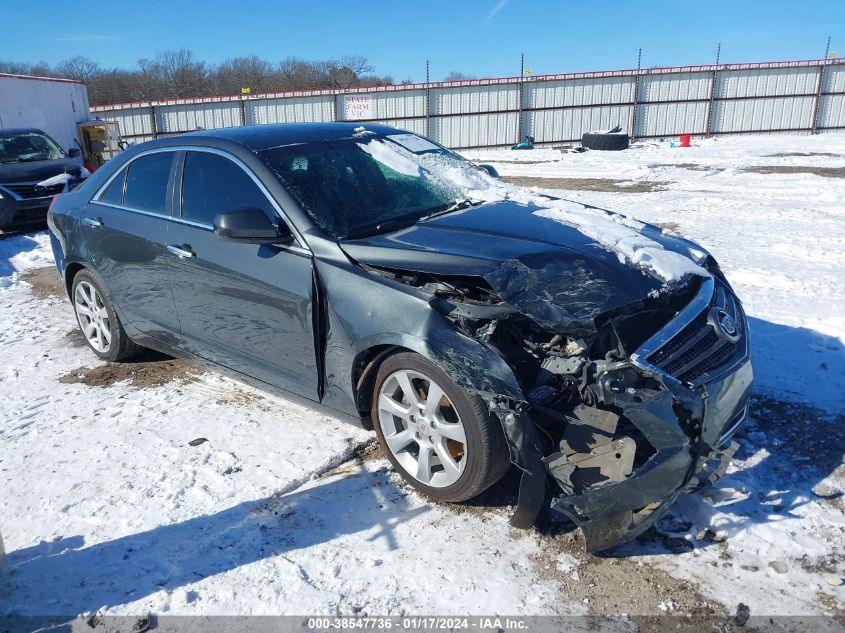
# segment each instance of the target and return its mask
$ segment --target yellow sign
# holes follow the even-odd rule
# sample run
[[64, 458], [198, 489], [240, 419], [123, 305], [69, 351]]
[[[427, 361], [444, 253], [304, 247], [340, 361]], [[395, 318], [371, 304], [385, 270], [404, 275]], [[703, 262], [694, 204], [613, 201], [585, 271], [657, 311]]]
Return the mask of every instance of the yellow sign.
[[525, 68], [523, 72], [524, 75], [531, 75], [533, 71], [529, 68]]
[[241, 90], [241, 94], [250, 94], [251, 90], [249, 87], [242, 87]]
[[834, 51], [829, 51], [827, 57], [829, 59], [833, 59], [838, 58], [838, 53]]

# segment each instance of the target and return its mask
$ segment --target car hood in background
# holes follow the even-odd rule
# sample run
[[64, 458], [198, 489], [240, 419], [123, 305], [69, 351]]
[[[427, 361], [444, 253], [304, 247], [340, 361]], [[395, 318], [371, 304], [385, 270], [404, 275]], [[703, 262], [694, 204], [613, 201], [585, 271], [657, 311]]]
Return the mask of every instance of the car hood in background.
[[[601, 313], [668, 291], [687, 287], [688, 277], [669, 288], [665, 282], [641, 267], [620, 261], [618, 256], [582, 233], [575, 227], [534, 215], [541, 207], [505, 201], [492, 203], [421, 221], [410, 227], [393, 232], [339, 243], [341, 247], [352, 260], [373, 266], [432, 274], [483, 277], [503, 300], [542, 326], [560, 332], [592, 328], [594, 318]], [[667, 249], [688, 256], [689, 241], [663, 235], [658, 228], [648, 226], [641, 232]]]
[[62, 159], [40, 161], [9, 163], [0, 163], [0, 183], [31, 182], [38, 182], [63, 173], [68, 173], [74, 176], [80, 176], [80, 165], [74, 159], [64, 158]]

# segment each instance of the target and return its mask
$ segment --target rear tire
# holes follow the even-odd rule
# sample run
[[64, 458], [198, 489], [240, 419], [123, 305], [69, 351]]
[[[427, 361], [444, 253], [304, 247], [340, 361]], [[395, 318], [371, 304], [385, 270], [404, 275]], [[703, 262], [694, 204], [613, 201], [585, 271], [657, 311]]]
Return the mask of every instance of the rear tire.
[[374, 385], [371, 414], [377, 436], [393, 466], [411, 486], [438, 501], [459, 502], [474, 497], [498, 481], [509, 469], [509, 452], [501, 425], [479, 396], [468, 394], [451, 380], [446, 373], [427, 359], [415, 353], [400, 353], [387, 358], [379, 368]]
[[582, 146], [588, 149], [604, 151], [617, 151], [629, 148], [629, 135], [622, 133], [596, 133], [588, 132], [583, 135], [582, 140]]
[[108, 295], [98, 280], [88, 270], [81, 270], [74, 276], [71, 293], [71, 298], [79, 326], [90, 349], [99, 357], [108, 361], [121, 361], [136, 355], [142, 348], [130, 340], [123, 327]]

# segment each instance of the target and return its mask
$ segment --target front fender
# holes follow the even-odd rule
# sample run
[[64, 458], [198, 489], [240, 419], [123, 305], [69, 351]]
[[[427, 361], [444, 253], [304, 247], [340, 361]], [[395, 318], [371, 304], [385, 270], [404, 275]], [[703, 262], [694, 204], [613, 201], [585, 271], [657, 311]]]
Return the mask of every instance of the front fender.
[[524, 397], [515, 375], [509, 366], [490, 346], [460, 333], [451, 322], [429, 305], [430, 297], [398, 283], [369, 275], [353, 265], [346, 266], [315, 260], [319, 283], [325, 290], [322, 294], [325, 388], [322, 403], [354, 415], [358, 414], [355, 384], [356, 361], [370, 350], [382, 346], [396, 346], [419, 353], [443, 369], [455, 383], [468, 390], [523, 401]]

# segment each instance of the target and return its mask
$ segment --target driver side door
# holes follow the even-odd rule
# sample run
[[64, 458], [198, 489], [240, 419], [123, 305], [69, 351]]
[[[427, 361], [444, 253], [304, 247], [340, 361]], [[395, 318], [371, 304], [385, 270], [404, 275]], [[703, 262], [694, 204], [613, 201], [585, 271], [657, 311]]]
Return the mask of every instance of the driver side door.
[[310, 251], [300, 246], [262, 245], [225, 241], [214, 235], [213, 222], [215, 215], [246, 207], [258, 207], [273, 219], [286, 221], [278, 206], [248, 168], [234, 157], [218, 150], [197, 150], [182, 152], [178, 168], [174, 215], [167, 233], [168, 267], [181, 329], [182, 343], [187, 351], [215, 363], [312, 400], [318, 400], [318, 380], [312, 318], [312, 261]]

